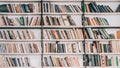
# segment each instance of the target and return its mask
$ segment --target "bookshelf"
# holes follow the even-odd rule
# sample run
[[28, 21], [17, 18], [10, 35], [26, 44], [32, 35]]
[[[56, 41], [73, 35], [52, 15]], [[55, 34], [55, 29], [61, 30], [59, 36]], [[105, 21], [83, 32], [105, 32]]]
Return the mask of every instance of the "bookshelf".
[[[93, 33], [94, 35], [88, 38], [85, 38], [85, 45], [84, 43], [85, 47], [85, 53], [86, 53], [84, 57], [83, 57], [86, 62], [86, 64], [84, 61], [84, 66], [87, 68], [117, 68], [117, 67], [119, 68], [119, 48], [117, 51], [117, 49], [119, 45], [119, 38], [117, 38], [117, 34], [115, 33], [119, 30], [119, 26], [117, 25], [120, 25], [118, 22], [120, 21], [118, 18], [120, 17], [119, 12], [115, 12], [116, 10], [116, 9], [120, 3], [120, 1], [116, 0], [84, 0], [84, 4], [86, 4], [90, 5], [90, 3], [93, 4], [91, 3], [96, 3], [96, 7], [98, 5], [106, 6], [104, 5], [109, 5], [110, 7], [113, 11], [111, 12], [105, 12], [107, 11], [101, 12], [98, 11], [88, 12], [88, 9], [85, 10], [85, 8], [84, 9], [85, 13], [84, 11], [84, 17], [87, 17], [86, 20], [83, 20], [85, 25], [84, 26], [85, 30], [89, 28], [91, 30], [92, 28], [93, 32], [97, 30], [99, 31], [101, 29], [105, 29], [105, 32], [106, 30], [109, 35], [111, 33], [114, 34], [115, 38], [105, 38], [99, 37], [95, 38], [95, 33]], [[103, 19], [103, 18], [107, 20], [109, 23], [109, 25], [104, 25], [106, 24], [101, 25], [100, 21], [99, 21], [99, 25], [93, 24], [93, 22], [94, 22], [96, 17], [100, 18], [95, 20], [97, 20], [101, 19], [101, 23]], [[101, 46], [104, 46], [102, 48], [99, 46], [103, 45]], [[92, 22], [91, 24], [90, 22], [91, 20]], [[112, 47], [109, 48], [109, 46], [110, 46]], [[85, 23], [88, 22], [88, 24]], [[111, 45], [116, 45], [114, 46]], [[83, 6], [85, 7], [87, 6]], [[107, 45], [108, 47], [106, 47]], [[100, 47], [100, 49], [98, 48]]]
[[[41, 12], [40, 8], [41, 2], [40, 0], [7, 0], [0, 0], [0, 6], [5, 6], [7, 5], [7, 8], [4, 8], [9, 10], [9, 13], [8, 11], [0, 12], [0, 21], [1, 19], [0, 28], [0, 61], [4, 61], [2, 62], [0, 62], [0, 68], [41, 68], [41, 49], [41, 30], [40, 21], [39, 21], [41, 17]], [[29, 6], [31, 6], [31, 11], [33, 11], [34, 12], [29, 12], [28, 10]], [[35, 20], [34, 19], [37, 17], [36, 25], [34, 24], [35, 22]], [[33, 21], [34, 21], [33, 24], [29, 24]], [[36, 7], [39, 8], [37, 12]], [[8, 7], [12, 6], [10, 7], [12, 8], [8, 8]], [[38, 5], [39, 2], [39, 7]], [[28, 12], [26, 12], [27, 10]], [[0, 7], [1, 8], [3, 7]], [[11, 11], [13, 12], [10, 12]]]
[[[43, 26], [43, 30], [46, 30], [46, 33], [47, 31], [48, 33], [47, 29], [48, 30], [52, 32], [53, 32], [53, 29], [56, 33], [57, 32], [59, 32], [61, 37], [59, 37], [54, 34], [53, 34], [55, 37], [43, 39], [43, 43], [45, 44], [44, 47], [45, 45], [44, 49], [45, 51], [44, 53], [44, 60], [43, 58], [44, 64], [43, 62], [44, 66], [42, 67], [53, 68], [65, 68], [63, 67], [68, 68], [84, 68], [82, 64], [83, 60], [82, 54], [83, 56], [84, 52], [83, 54], [82, 42], [84, 39], [82, 37], [77, 39], [77, 38], [70, 36], [72, 37], [68, 36], [66, 39], [65, 35], [63, 38], [61, 34], [64, 34], [64, 30], [66, 32], [68, 31], [69, 33], [69, 30], [74, 33], [73, 31], [76, 30], [76, 32], [78, 28], [80, 30], [84, 27], [81, 24], [81, 17], [82, 13], [79, 9], [78, 11], [80, 12], [65, 12], [62, 9], [60, 10], [64, 12], [44, 12], [43, 11], [43, 16], [49, 16], [47, 17], [53, 16], [51, 17], [56, 18], [60, 20], [62, 18], [65, 23], [60, 25], [45, 25]], [[43, 3], [44, 4], [50, 3], [48, 4], [51, 5], [57, 5], [62, 7], [71, 5], [71, 6], [73, 5], [77, 6], [79, 5], [80, 6], [81, 4], [81, 0], [44, 0]], [[46, 61], [48, 61], [49, 62], [48, 60], [50, 60], [49, 57], [50, 57], [54, 60], [52, 61], [56, 60], [55, 62], [57, 63], [55, 63], [53, 62], [54, 65], [49, 64], [51, 63], [46, 64]], [[74, 22], [71, 21], [72, 22], [72, 26], [69, 20], [69, 22], [68, 23], [66, 19], [67, 17], [65, 16], [70, 16], [73, 20]], [[54, 49], [45, 49], [46, 48], [51, 45], [51, 46]], [[73, 50], [69, 48], [72, 48], [73, 46], [75, 47], [75, 51], [71, 51]], [[61, 60], [60, 61], [60, 63], [64, 63], [59, 65], [57, 60]], [[78, 62], [77, 64], [73, 64], [72, 62], [76, 62], [74, 61]], [[63, 51], [61, 47], [63, 47], [64, 50]], [[76, 59], [79, 61], [74, 60]], [[47, 53], [45, 53], [45, 52], [49, 52]], [[78, 22], [80, 23], [75, 23]], [[69, 23], [70, 23], [70, 24], [66, 24]], [[59, 47], [60, 45], [60, 49]], [[78, 47], [79, 45], [79, 49]], [[47, 60], [46, 60], [46, 59], [47, 57]], [[77, 19], [74, 19], [75, 18]], [[76, 25], [73, 25], [74, 24]]]
[[[0, 0], [0, 6], [3, 6], [3, 4], [7, 5], [7, 10], [4, 10], [0, 11], [0, 21], [1, 19], [0, 28], [0, 60], [4, 61], [0, 63], [0, 68], [119, 68], [120, 66], [120, 56], [119, 58], [120, 52], [119, 48], [120, 42], [120, 38], [117, 38], [116, 32], [119, 30], [120, 32], [120, 23], [119, 25], [120, 19], [120, 12], [115, 12], [116, 9], [120, 3], [120, 0], [41, 0], [19, 0], [21, 1], [15, 0]], [[96, 5], [108, 6], [106, 10], [102, 8], [103, 12], [98, 12], [96, 9], [92, 10], [94, 12], [88, 12], [88, 7], [91, 9], [89, 6], [90, 2], [95, 7], [94, 3], [96, 3]], [[87, 7], [82, 4], [86, 4], [89, 5]], [[11, 5], [12, 9], [9, 8]]]

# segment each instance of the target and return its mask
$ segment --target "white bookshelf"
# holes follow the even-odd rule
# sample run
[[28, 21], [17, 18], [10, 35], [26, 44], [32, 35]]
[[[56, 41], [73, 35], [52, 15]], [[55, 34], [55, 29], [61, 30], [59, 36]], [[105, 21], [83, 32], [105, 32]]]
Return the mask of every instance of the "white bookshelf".
[[[42, 68], [42, 67], [43, 66], [43, 68], [116, 68], [120, 68], [120, 66], [109, 66], [105, 67], [95, 66], [85, 66], [81, 65], [83, 64], [83, 57], [84, 54], [97, 55], [105, 55], [109, 56], [110, 54], [110, 56], [114, 55], [112, 56], [118, 55], [119, 57], [120, 53], [1, 53], [0, 55], [7, 56], [27, 56], [31, 57], [32, 61], [31, 59], [32, 64], [31, 67], [4, 67], [7, 68]], [[35, 29], [39, 29], [37, 30], [44, 29], [42, 30], [51, 29], [49, 30], [56, 29], [61, 30], [61, 29], [65, 30], [63, 29], [77, 29], [75, 28], [79, 29], [88, 28], [99, 29], [103, 28], [108, 29], [120, 29], [120, 25], [119, 22], [120, 22], [119, 20], [115, 21], [115, 22], [119, 23], [116, 25], [107, 25], [91, 26], [82, 26], [82, 16], [83, 12], [75, 13], [52, 13], [48, 12], [50, 13], [42, 12], [44, 13], [39, 12], [37, 13], [0, 13], [0, 15], [15, 16], [40, 16], [42, 13], [42, 15], [51, 16], [57, 16], [68, 15], [75, 16], [73, 17], [75, 21], [79, 24], [81, 25], [71, 26], [57, 26], [53, 25], [47, 26], [0, 26], [0, 29], [5, 30], [9, 30], [13, 29], [13, 30], [17, 29], [19, 30], [23, 29], [21, 30], [28, 29], [28, 30]], [[40, 45], [39, 43], [43, 42], [44, 43], [52, 43], [61, 42], [59, 43], [63, 42], [66, 43], [87, 42], [91, 42], [96, 41], [103, 42], [116, 41], [120, 41], [120, 39], [116, 39], [117, 38], [113, 39], [0, 39], [0, 43], [30, 43], [28, 42], [33, 43], [38, 43]], [[82, 60], [82, 62], [80, 62], [80, 67], [60, 67], [44, 66], [40, 64], [42, 63], [41, 61], [41, 57], [45, 57], [43, 56], [57, 56], [61, 57], [70, 56], [75, 57], [73, 56], [81, 57], [78, 59]], [[84, 15], [90, 17], [102, 16], [100, 17], [109, 16], [105, 18], [107, 19], [111, 19], [108, 17], [116, 16], [120, 18], [120, 12], [104, 13], [88, 13], [86, 11]], [[70, 4], [74, 4], [79, 3], [81, 4], [82, 0], [43, 0], [43, 2], [48, 2], [60, 4], [66, 4], [66, 3]], [[1, 3], [25, 3], [23, 2], [28, 3], [34, 3], [38, 2], [37, 3], [41, 2], [41, 0], [18, 0], [20, 1], [16, 0], [0, 0]], [[116, 2], [120, 3], [120, 0], [84, 0], [85, 2], [89, 2], [94, 1], [100, 3], [105, 3], [110, 2], [112, 3]], [[114, 20], [111, 22], [113, 22], [112, 24], [114, 23]], [[38, 35], [39, 37], [42, 35]], [[113, 4], [111, 5], [115, 6]], [[36, 57], [37, 55], [37, 59]], [[75, 17], [77, 18], [74, 18]]]
[[[31, 62], [30, 66], [25, 65], [27, 66], [18, 66], [20, 65], [16, 66], [12, 66], [8, 67], [7, 66], [2, 66], [2, 64], [4, 65], [4, 63], [1, 62], [3, 61], [0, 61], [0, 68], [41, 68], [41, 53], [16, 53], [12, 52], [14, 53], [0, 53], [0, 60], [2, 55], [2, 57], [11, 57], [15, 58], [15, 59], [20, 57], [20, 58], [22, 57], [26, 57], [30, 58], [30, 64]], [[40, 38], [38, 39], [17, 39], [19, 40], [15, 39], [0, 39], [0, 45], [5, 44], [9, 44], [7, 43], [12, 44], [18, 44], [16, 45], [20, 44], [24, 44], [28, 43], [26, 44], [30, 43], [29, 44], [33, 43], [37, 43], [37, 47], [38, 46], [42, 45], [40, 44], [41, 40]], [[36, 31], [36, 29], [38, 30], [34, 33], [39, 32], [41, 31], [39, 31], [41, 28], [41, 26], [0, 26], [0, 30], [19, 30], [17, 31], [24, 30], [30, 30], [35, 29]], [[26, 4], [31, 3], [39, 3], [42, 1], [38, 0], [0, 0], [0, 5], [3, 4], [15, 4], [13, 3], [18, 4], [20, 3], [21, 4], [28, 3]], [[40, 16], [39, 17], [41, 16], [41, 12], [31, 13], [14, 13], [4, 12], [0, 12], [1, 17], [2, 15], [7, 16], [14, 16], [12, 17], [21, 16], [38, 16], [36, 17]]]
[[[105, 12], [101, 13], [100, 11], [100, 13], [96, 12], [87, 12], [83, 13], [85, 14], [85, 17], [91, 17], [89, 18], [99, 17], [106, 18], [108, 20], [109, 24], [110, 25], [104, 25], [92, 26], [86, 25], [85, 28], [91, 28], [96, 30], [97, 29], [104, 29], [109, 33], [113, 33], [116, 37], [116, 31], [119, 30], [120, 26], [119, 27], [120, 23], [119, 25], [120, 19], [119, 21], [120, 13], [120, 12], [115, 12], [116, 8], [120, 3], [120, 0], [83, 0], [86, 2], [84, 3], [89, 3], [93, 1], [97, 3], [97, 4], [104, 5], [108, 5], [112, 8], [113, 12]], [[109, 53], [105, 52], [99, 53], [95, 52], [91, 53], [90, 52], [86, 52], [86, 54], [90, 57], [88, 58], [90, 61], [91, 57], [89, 56], [91, 56], [94, 57], [94, 60], [95, 58], [96, 60], [98, 60], [98, 58], [97, 56], [97, 59], [93, 56], [99, 55], [98, 56], [107, 56], [107, 59], [111, 57], [114, 57], [114, 60], [116, 56], [119, 57], [120, 53], [118, 52], [111, 52]], [[86, 44], [87, 43], [91, 43], [91, 41], [93, 45], [93, 41], [96, 42], [94, 41], [99, 42], [104, 44], [107, 43], [109, 45], [108, 43], [112, 41], [114, 41], [119, 42], [120, 40], [120, 39], [114, 38], [116, 39], [85, 39]], [[120, 68], [119, 62], [117, 67], [117, 63], [114, 63], [118, 61], [112, 61], [111, 64], [113, 65], [109, 66], [110, 65], [106, 66], [101, 66], [102, 65], [99, 66], [95, 65], [97, 66], [93, 65], [94, 66], [90, 65], [86, 65], [86, 68]], [[99, 43], [95, 45], [101, 46], [99, 44]], [[91, 61], [92, 62], [88, 62], [88, 64], [93, 62]], [[113, 42], [112, 45], [114, 45]], [[108, 63], [108, 61], [105, 62]], [[118, 46], [120, 45], [119, 43]], [[95, 62], [97, 62], [95, 61], [93, 61]], [[104, 65], [104, 63], [102, 64]]]

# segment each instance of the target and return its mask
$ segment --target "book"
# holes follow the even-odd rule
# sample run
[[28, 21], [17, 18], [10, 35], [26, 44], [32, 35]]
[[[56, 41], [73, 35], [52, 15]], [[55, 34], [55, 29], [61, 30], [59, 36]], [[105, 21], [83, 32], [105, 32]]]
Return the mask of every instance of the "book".
[[120, 32], [119, 29], [116, 33], [117, 39], [120, 39]]
[[1, 6], [0, 4], [0, 12], [9, 12], [9, 9], [8, 9], [6, 4], [2, 4]]
[[119, 4], [116, 10], [116, 12], [120, 12], [120, 4]]

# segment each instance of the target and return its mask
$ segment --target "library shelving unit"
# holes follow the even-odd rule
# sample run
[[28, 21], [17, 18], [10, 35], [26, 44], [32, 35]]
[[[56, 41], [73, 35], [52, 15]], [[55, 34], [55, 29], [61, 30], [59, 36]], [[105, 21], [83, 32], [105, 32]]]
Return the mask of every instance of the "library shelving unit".
[[[81, 14], [82, 14], [81, 7], [81, 0], [43, 0], [43, 23], [44, 21], [43, 28], [43, 33], [44, 37], [43, 42], [44, 46], [43, 47], [44, 51], [43, 56], [43, 67], [48, 68], [84, 68], [83, 65], [83, 53], [84, 55], [82, 41], [84, 40], [83, 37], [82, 30], [83, 26], [81, 25], [82, 21]], [[76, 35], [76, 37], [74, 31], [77, 34], [79, 34], [79, 37]], [[75, 10], [70, 10], [73, 9]], [[69, 7], [69, 11], [68, 9]], [[73, 8], [70, 8], [71, 7]], [[49, 9], [46, 9], [47, 8]]]
[[41, 35], [41, 27], [40, 23], [41, 15], [41, 1], [39, 0], [0, 0], [0, 68], [41, 68]]
[[117, 7], [120, 5], [120, 0], [18, 0], [0, 0], [0, 68], [119, 68], [120, 66], [120, 46], [119, 48], [120, 42], [120, 12], [116, 12]]
[[[120, 42], [119, 44], [120, 40], [118, 37], [120, 35], [117, 33], [120, 29], [120, 18], [119, 20], [120, 16], [120, 12], [116, 12], [117, 7], [120, 5], [120, 0], [84, 0], [83, 9], [84, 7], [83, 14], [84, 14], [83, 18], [84, 33], [85, 40], [84, 43], [85, 41], [84, 47], [85, 45], [85, 54], [83, 58], [85, 62], [84, 61], [84, 66], [87, 68], [119, 68], [120, 66], [120, 56], [119, 58], [120, 54], [120, 50], [119, 52], [120, 48], [119, 49]], [[104, 6], [109, 6], [109, 10], [105, 10], [108, 9]], [[89, 37], [88, 38], [85, 34], [87, 33]], [[104, 35], [106, 34], [106, 36], [102, 36]], [[103, 6], [104, 8], [104, 9], [102, 8]], [[112, 10], [112, 11], [110, 10], [111, 8]], [[107, 24], [104, 23], [106, 22]], [[107, 36], [108, 34], [108, 38]], [[92, 7], [89, 7], [90, 6]], [[94, 9], [91, 9], [92, 8]], [[97, 23], [99, 24], [96, 24]], [[104, 33], [101, 33], [102, 32]]]

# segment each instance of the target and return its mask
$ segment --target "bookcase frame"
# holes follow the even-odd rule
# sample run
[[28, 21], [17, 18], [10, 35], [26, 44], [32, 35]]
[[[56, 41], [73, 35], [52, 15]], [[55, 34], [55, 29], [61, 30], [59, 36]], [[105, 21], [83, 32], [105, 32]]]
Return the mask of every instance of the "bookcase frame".
[[[111, 12], [113, 13], [105, 12], [106, 13], [102, 12], [104, 13], [99, 12], [101, 13], [95, 12], [89, 12], [91, 13], [85, 12], [83, 10], [83, 14], [84, 16], [88, 15], [88, 17], [93, 16], [91, 15], [95, 16], [94, 15], [98, 16], [96, 15], [100, 16], [98, 15], [103, 16], [109, 16], [116, 15], [114, 16], [120, 16], [119, 13], [120, 15], [120, 12]], [[87, 25], [82, 28], [87, 28], [100, 29], [120, 29], [120, 26], [118, 25], [113, 26], [109, 25], [103, 25], [93, 26], [95, 25], [91, 26]], [[85, 39], [84, 43], [88, 42], [99, 41], [99, 42], [103, 42], [116, 41], [120, 41], [120, 39], [115, 39], [117, 38], [113, 39]], [[120, 55], [120, 53], [85, 53], [85, 60], [86, 58], [87, 60], [86, 55], [108, 55], [106, 56], [114, 55], [118, 55], [116, 56]], [[119, 2], [120, 4], [120, 1], [118, 0], [82, 0], [85, 2], [83, 3], [88, 2], [92, 2], [90, 1], [99, 2], [107, 2], [105, 3], [110, 2], [114, 2], [112, 3], [117, 2]], [[86, 66], [85, 64], [85, 68], [119, 68], [120, 66], [102, 66], [104, 67], [98, 66]], [[82, 20], [83, 22], [84, 24], [84, 20]], [[85, 45], [86, 44], [84, 44], [84, 45]], [[113, 44], [112, 43], [112, 45], [113, 45]]]
[[[41, 57], [41, 68], [44, 68], [42, 61], [43, 61], [43, 55], [54, 55], [52, 56], [57, 55], [78, 55], [76, 56], [82, 55], [86, 55], [86, 53], [87, 52], [81, 53], [44, 53], [43, 50], [44, 49], [43, 42], [54, 42], [58, 41], [63, 42], [83, 42], [83, 46], [85, 46], [85, 42], [88, 41], [110, 41], [114, 40], [116, 41], [120, 40], [120, 39], [84, 39], [86, 38], [82, 39], [70, 39], [68, 40], [64, 39], [66, 40], [62, 39], [43, 39], [43, 30], [46, 29], [64, 29], [79, 28], [84, 29], [89, 27], [92, 28], [104, 28], [111, 29], [115, 28], [119, 29], [120, 27], [120, 26], [46, 26], [43, 25], [39, 26], [16, 26], [18, 27], [14, 26], [4, 26], [0, 27], [0, 29], [40, 29], [41, 31], [41, 39], [35, 40], [0, 40], [0, 42], [4, 43], [11, 42], [41, 42], [42, 48], [42, 52], [40, 53], [31, 53], [33, 54], [29, 53], [21, 54], [18, 53], [14, 54], [15, 53], [8, 54], [10, 53], [0, 54], [1, 55], [19, 55], [17, 56], [22, 55], [26, 56], [31, 55], [40, 55]], [[41, 8], [41, 13], [0, 13], [0, 15], [24, 15], [22, 16], [26, 15], [30, 15], [30, 16], [32, 15], [41, 16], [41, 19], [43, 15], [78, 15], [84, 17], [86, 15], [120, 15], [120, 13], [119, 12], [111, 13], [83, 13], [85, 12], [79, 13], [43, 13], [42, 10]], [[68, 2], [66, 1], [73, 2], [84, 2], [82, 3], [87, 2], [93, 1], [102, 2], [100, 1], [105, 2], [109, 1], [112, 2], [120, 2], [120, 0], [75, 0], [77, 1], [73, 0], [40, 0], [42, 1], [38, 0], [19, 0], [21, 1], [15, 0], [0, 0], [0, 2], [10, 2], [8, 3], [15, 2], [41, 2], [41, 6], [43, 1], [46, 2]], [[111, 55], [120, 55], [120, 53], [87, 53], [88, 54], [98, 54], [102, 55], [100, 54]], [[81, 67], [76, 67], [77, 68], [93, 68], [95, 67], [90, 67], [85, 66]], [[30, 67], [8, 67], [11, 68], [32, 68]], [[103, 68], [116, 68], [118, 67], [111, 66], [109, 67], [102, 67]], [[51, 68], [63, 68], [61, 67], [48, 67]], [[83, 19], [82, 22], [83, 23], [84, 23]], [[97, 68], [101, 68], [101, 67], [97, 67]], [[73, 67], [69, 67], [72, 68], [75, 68]], [[66, 68], [70, 68], [68, 67], [66, 67]]]

